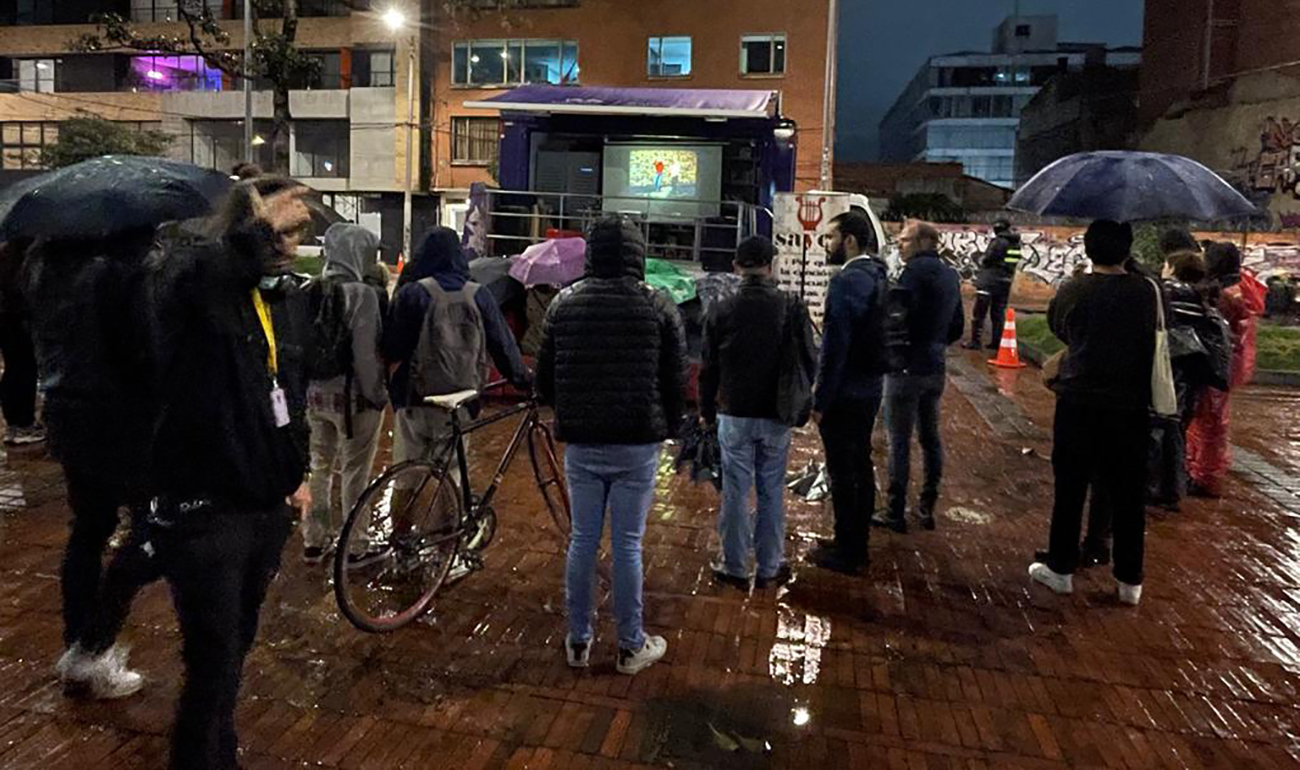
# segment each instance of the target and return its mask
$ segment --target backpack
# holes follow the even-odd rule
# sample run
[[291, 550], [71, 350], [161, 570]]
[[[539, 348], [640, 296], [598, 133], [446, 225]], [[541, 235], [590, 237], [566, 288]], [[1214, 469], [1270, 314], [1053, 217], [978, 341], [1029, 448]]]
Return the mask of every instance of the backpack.
[[320, 278], [311, 282], [307, 288], [310, 313], [313, 320], [312, 331], [312, 343], [307, 362], [308, 378], [313, 381], [331, 380], [340, 376], [351, 374], [353, 366], [352, 351], [352, 332], [347, 322], [346, 301], [343, 283], [335, 279]]
[[879, 297], [884, 297], [881, 304], [884, 348], [884, 373], [894, 373], [903, 371], [907, 366], [910, 358], [911, 346], [909, 322], [912, 299], [909, 290], [895, 283], [886, 277], [881, 285]]
[[430, 295], [432, 302], [425, 316], [417, 345], [411, 363], [410, 390], [417, 399], [469, 390], [481, 391], [487, 368], [486, 335], [482, 315], [475, 301], [475, 295], [480, 288], [479, 284], [468, 282], [458, 291], [448, 293], [432, 278], [424, 278], [418, 283]]
[[802, 310], [798, 296], [788, 294], [783, 320], [781, 347], [777, 383], [777, 412], [778, 422], [791, 427], [802, 427], [809, 421], [813, 405], [813, 381], [804, 365], [803, 355], [804, 351], [798, 321]]

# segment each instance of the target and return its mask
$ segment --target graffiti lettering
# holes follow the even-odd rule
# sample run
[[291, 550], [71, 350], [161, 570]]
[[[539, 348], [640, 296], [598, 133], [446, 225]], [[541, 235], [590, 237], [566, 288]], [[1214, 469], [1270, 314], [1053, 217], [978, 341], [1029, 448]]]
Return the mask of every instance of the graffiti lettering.
[[[1047, 231], [1020, 231], [1024, 254], [1021, 264], [1021, 271], [1049, 285], [1055, 286], [1070, 276], [1076, 264], [1084, 259], [1083, 234], [1075, 232], [1061, 239]], [[987, 229], [959, 228], [943, 228], [941, 232], [940, 254], [966, 280], [970, 280], [978, 273], [980, 260], [994, 237]]]
[[1291, 193], [1293, 197], [1300, 199], [1300, 124], [1284, 117], [1280, 119], [1270, 116], [1265, 121], [1261, 129], [1259, 150], [1252, 159], [1248, 148], [1237, 149], [1237, 172], [1250, 190], [1269, 193]]

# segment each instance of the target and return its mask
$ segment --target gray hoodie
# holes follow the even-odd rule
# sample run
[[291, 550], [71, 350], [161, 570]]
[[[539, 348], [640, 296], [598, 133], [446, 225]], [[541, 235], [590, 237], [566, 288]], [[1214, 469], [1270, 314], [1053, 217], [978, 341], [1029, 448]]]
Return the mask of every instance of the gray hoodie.
[[[324, 255], [326, 260], [322, 277], [336, 279], [342, 283], [346, 304], [346, 319], [352, 334], [353, 368], [352, 392], [359, 401], [375, 409], [381, 409], [388, 402], [384, 367], [380, 357], [379, 346], [382, 335], [382, 318], [377, 288], [363, 283], [363, 277], [377, 259], [380, 242], [376, 235], [362, 226], [337, 222], [328, 228], [324, 237]], [[339, 377], [332, 380], [312, 382], [310, 388], [323, 394], [343, 393], [345, 378]]]

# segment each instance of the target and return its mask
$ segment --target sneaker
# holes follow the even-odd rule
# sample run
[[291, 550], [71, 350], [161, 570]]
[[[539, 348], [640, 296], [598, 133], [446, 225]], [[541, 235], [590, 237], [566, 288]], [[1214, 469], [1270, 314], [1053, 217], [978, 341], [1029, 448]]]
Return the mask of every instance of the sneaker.
[[323, 547], [317, 546], [305, 546], [302, 553], [302, 561], [309, 565], [315, 565], [324, 561], [328, 554], [332, 549], [332, 544]]
[[1142, 584], [1128, 584], [1118, 580], [1118, 600], [1123, 604], [1131, 606], [1137, 606], [1140, 602], [1142, 591]]
[[777, 571], [774, 575], [767, 577], [761, 576], [757, 576], [755, 580], [755, 588], [759, 590], [764, 590], [773, 586], [781, 586], [790, 582], [793, 577], [792, 569], [788, 563], [782, 562]]
[[634, 675], [654, 664], [665, 655], [667, 648], [667, 641], [662, 636], [647, 636], [640, 650], [634, 651], [620, 648], [617, 664], [617, 671], [622, 674]]
[[934, 531], [936, 528], [936, 520], [932, 510], [924, 509], [919, 509], [916, 513], [917, 520], [922, 529], [928, 531]]
[[366, 551], [359, 553], [349, 553], [346, 558], [346, 569], [351, 570], [363, 569], [386, 559], [392, 554], [393, 549], [385, 544], [371, 544]]
[[874, 514], [871, 519], [871, 525], [876, 527], [887, 528], [899, 534], [906, 534], [907, 530], [907, 524], [905, 519], [901, 515], [897, 516], [891, 514], [885, 511], [881, 511]]
[[24, 428], [20, 428], [11, 426], [6, 429], [4, 444], [11, 446], [24, 446], [44, 442], [46, 438], [46, 428], [38, 422], [32, 425]]
[[1028, 574], [1032, 580], [1046, 586], [1058, 594], [1071, 594], [1073, 590], [1072, 575], [1064, 575], [1056, 573], [1046, 563], [1036, 562], [1029, 567]]
[[75, 643], [61, 658], [56, 665], [56, 670], [67, 691], [74, 693], [85, 690], [92, 698], [107, 700], [127, 697], [139, 691], [143, 685], [143, 678], [139, 673], [126, 668], [127, 651], [119, 644], [98, 655], [89, 655]]
[[810, 550], [806, 558], [811, 563], [822, 568], [848, 575], [858, 575], [867, 568], [868, 562], [866, 558], [854, 558], [846, 554], [836, 546], [828, 546], [820, 542], [816, 547]]
[[578, 643], [574, 642], [571, 636], [566, 635], [565, 643], [565, 647], [568, 666], [572, 668], [585, 668], [589, 667], [590, 650], [590, 642], [586, 642]]
[[714, 582], [720, 585], [729, 586], [748, 593], [750, 586], [750, 581], [748, 577], [734, 575], [728, 572], [722, 565], [721, 561], [712, 563], [711, 567], [712, 575]]

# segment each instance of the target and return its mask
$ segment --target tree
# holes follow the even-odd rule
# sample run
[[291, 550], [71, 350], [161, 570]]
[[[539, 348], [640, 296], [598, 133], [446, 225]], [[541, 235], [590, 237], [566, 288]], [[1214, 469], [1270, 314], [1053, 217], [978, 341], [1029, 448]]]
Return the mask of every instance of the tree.
[[85, 160], [110, 154], [127, 155], [162, 156], [174, 139], [167, 133], [153, 130], [138, 131], [96, 116], [84, 116], [69, 119], [61, 123], [57, 142], [44, 146], [41, 151], [41, 163], [48, 168], [60, 168]]
[[[289, 173], [290, 90], [318, 71], [319, 63], [296, 48], [299, 0], [250, 0], [255, 32], [250, 48], [252, 61], [244, 63], [242, 53], [230, 49], [230, 36], [222, 27], [219, 19], [204, 0], [177, 0], [178, 20], [184, 25], [182, 34], [143, 35], [125, 17], [115, 13], [96, 14], [91, 20], [98, 26], [96, 32], [84, 34], [71, 44], [75, 50], [92, 52], [122, 50], [170, 54], [198, 54], [210, 66], [233, 78], [249, 77], [268, 81], [273, 94], [273, 126], [271, 139], [275, 171]], [[268, 26], [260, 23], [261, 18], [279, 18], [278, 26]]]

